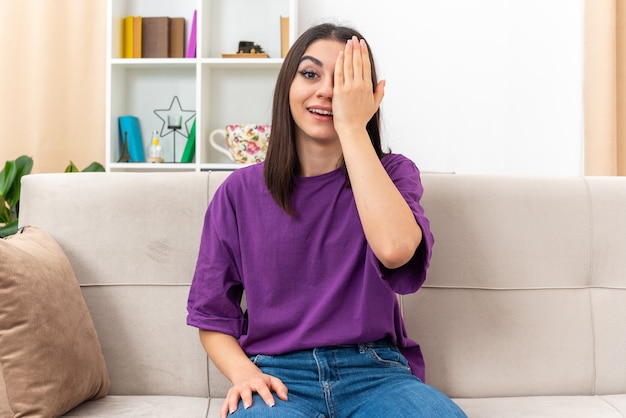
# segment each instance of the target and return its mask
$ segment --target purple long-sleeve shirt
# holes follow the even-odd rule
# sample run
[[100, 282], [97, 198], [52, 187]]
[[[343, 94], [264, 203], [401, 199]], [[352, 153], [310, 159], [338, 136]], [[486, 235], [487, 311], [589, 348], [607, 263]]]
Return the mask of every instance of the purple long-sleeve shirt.
[[[347, 186], [345, 174], [341, 169], [318, 176], [296, 178], [292, 201], [296, 216], [290, 216], [274, 202], [264, 183], [263, 163], [236, 170], [221, 185], [207, 209], [196, 269], [189, 295], [187, 324], [203, 329], [222, 332], [237, 337], [245, 353], [274, 355], [317, 347], [369, 342], [386, 338], [397, 344], [409, 362], [413, 373], [424, 381], [424, 364], [419, 345], [407, 337], [396, 293], [405, 294], [417, 291], [424, 281], [430, 258], [433, 238], [420, 201], [423, 190], [418, 169], [412, 161], [399, 154], [390, 154], [382, 158], [382, 163], [397, 187], [410, 206], [423, 232], [423, 239], [413, 259], [403, 267], [389, 271], [381, 266], [366, 241], [351, 188]], [[245, 288], [247, 311], [243, 312], [239, 304]]]

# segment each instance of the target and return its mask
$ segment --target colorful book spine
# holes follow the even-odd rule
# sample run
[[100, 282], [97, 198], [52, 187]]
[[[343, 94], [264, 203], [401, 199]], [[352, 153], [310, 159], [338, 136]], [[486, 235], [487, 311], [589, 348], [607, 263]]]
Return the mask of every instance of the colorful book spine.
[[145, 162], [145, 155], [139, 120], [137, 117], [129, 115], [118, 117], [119, 131], [121, 148], [122, 150], [124, 137], [127, 138], [127, 146], [131, 161], [134, 162]]
[[142, 58], [142, 16], [135, 16], [133, 19], [133, 52], [134, 58]]
[[189, 40], [187, 49], [186, 58], [196, 58], [196, 42], [197, 20], [197, 10], [194, 10]]
[[124, 20], [124, 26], [123, 24], [124, 29], [123, 40], [124, 40], [123, 45], [124, 45], [123, 52], [123, 58], [133, 58], [133, 16], [127, 16]]
[[142, 58], [167, 58], [169, 53], [170, 25], [170, 19], [167, 17], [144, 17], [142, 21]]
[[194, 119], [191, 130], [190, 130], [186, 145], [183, 152], [181, 159], [181, 163], [189, 163], [193, 162], [195, 151], [196, 123], [196, 119]]
[[123, 49], [123, 58], [141, 58], [142, 54], [142, 16], [128, 16], [124, 18]]
[[168, 54], [170, 58], [184, 58], [185, 56], [184, 52], [185, 38], [185, 19], [181, 17], [174, 17], [170, 19], [169, 44], [169, 54]]

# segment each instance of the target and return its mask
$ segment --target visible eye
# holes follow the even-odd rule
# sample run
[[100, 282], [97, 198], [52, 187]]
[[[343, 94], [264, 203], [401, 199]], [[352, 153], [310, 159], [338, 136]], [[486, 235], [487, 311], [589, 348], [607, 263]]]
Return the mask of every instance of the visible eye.
[[318, 76], [316, 72], [311, 70], [307, 70], [309, 69], [305, 70], [302, 70], [298, 72], [305, 78], [308, 79], [314, 79]]

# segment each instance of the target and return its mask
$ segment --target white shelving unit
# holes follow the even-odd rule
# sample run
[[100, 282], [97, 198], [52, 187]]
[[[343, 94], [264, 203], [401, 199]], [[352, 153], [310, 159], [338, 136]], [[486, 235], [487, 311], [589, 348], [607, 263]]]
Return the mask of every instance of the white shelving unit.
[[[269, 124], [271, 120], [272, 95], [277, 74], [282, 64], [280, 22], [281, 16], [290, 18], [289, 42], [291, 46], [297, 33], [297, 0], [108, 0], [107, 32], [106, 171], [178, 171], [231, 170], [240, 167], [212, 148], [208, 141], [211, 132], [228, 124], [243, 123]], [[122, 147], [118, 126], [118, 116], [135, 115], [140, 121], [144, 151], [150, 143], [152, 130], [161, 131], [163, 123], [153, 110], [169, 108], [175, 95], [179, 100], [182, 109], [196, 111], [196, 148], [194, 163], [173, 163], [173, 150], [177, 150], [175, 161], [179, 161], [188, 138], [177, 133], [175, 148], [172, 133], [160, 139], [166, 163], [118, 163]], [[154, 16], [185, 17], [185, 51], [188, 45], [194, 11], [197, 11], [197, 39], [196, 58], [170, 59], [122, 59], [123, 18], [130, 15], [146, 17]], [[271, 58], [221, 58], [223, 53], [236, 53], [239, 40], [253, 41], [261, 46]], [[190, 121], [183, 132], [192, 127]]]

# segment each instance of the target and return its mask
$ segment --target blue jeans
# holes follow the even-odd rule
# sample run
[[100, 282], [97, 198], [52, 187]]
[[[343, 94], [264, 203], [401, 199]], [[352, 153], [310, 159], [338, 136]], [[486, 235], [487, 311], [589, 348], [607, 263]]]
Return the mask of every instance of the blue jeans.
[[274, 393], [275, 407], [268, 407], [258, 395], [254, 393], [252, 406], [246, 410], [241, 403], [233, 415], [248, 418], [275, 418], [279, 417], [326, 418], [422, 417], [426, 418], [445, 417], [467, 417], [456, 404], [438, 390], [423, 383], [411, 373], [407, 361], [395, 346], [382, 341], [366, 344], [319, 348], [274, 356], [258, 355], [249, 357], [263, 372], [281, 379], [288, 389], [288, 401], [282, 401]]

